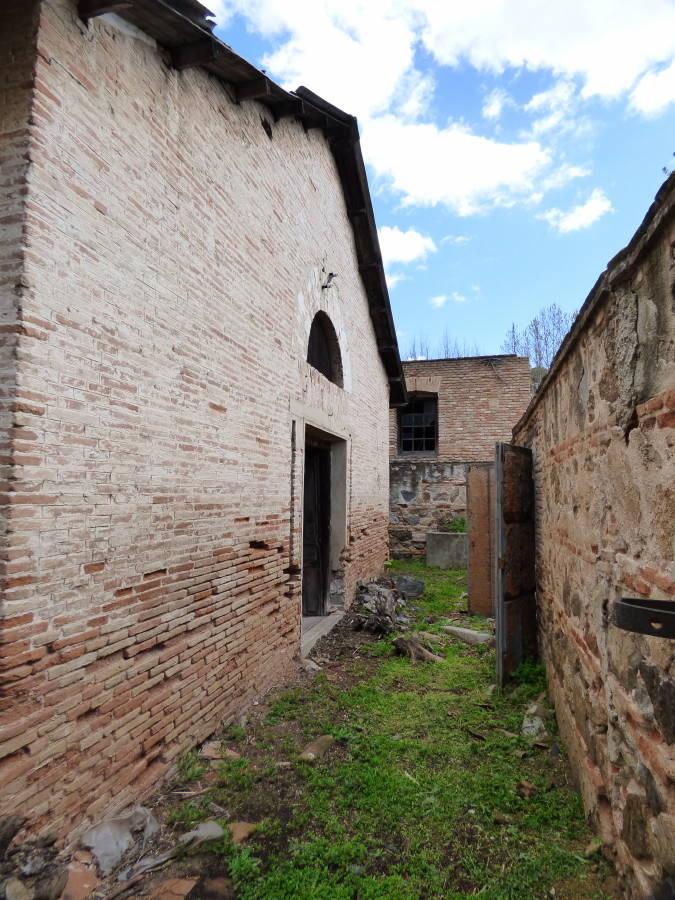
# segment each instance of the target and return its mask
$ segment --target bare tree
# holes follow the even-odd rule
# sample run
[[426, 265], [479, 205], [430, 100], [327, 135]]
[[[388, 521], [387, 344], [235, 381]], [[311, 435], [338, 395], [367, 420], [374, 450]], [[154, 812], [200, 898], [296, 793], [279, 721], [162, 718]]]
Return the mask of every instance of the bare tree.
[[566, 313], [555, 303], [542, 309], [521, 332], [513, 322], [500, 349], [506, 353], [514, 353], [521, 356], [528, 356], [532, 366], [537, 367], [548, 368], [573, 321], [577, 313]]
[[408, 360], [441, 359], [447, 359], [478, 356], [482, 353], [477, 344], [464, 341], [460, 342], [456, 338], [452, 338], [446, 327], [437, 345], [433, 346], [426, 336], [414, 336], [410, 342], [404, 358]]

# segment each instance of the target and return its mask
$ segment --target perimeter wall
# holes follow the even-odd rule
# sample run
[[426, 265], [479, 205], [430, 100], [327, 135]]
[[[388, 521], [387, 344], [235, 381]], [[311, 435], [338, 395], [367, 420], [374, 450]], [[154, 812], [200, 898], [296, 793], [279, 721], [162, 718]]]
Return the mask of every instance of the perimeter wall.
[[622, 631], [612, 624], [612, 605], [620, 597], [667, 598], [675, 598], [675, 175], [664, 185], [632, 242], [610, 264], [590, 294], [540, 390], [514, 431], [514, 443], [533, 449], [537, 516], [537, 593], [540, 640], [560, 730], [582, 790], [585, 806], [614, 850], [636, 896], [669, 896], [675, 876], [675, 646], [673, 640]]

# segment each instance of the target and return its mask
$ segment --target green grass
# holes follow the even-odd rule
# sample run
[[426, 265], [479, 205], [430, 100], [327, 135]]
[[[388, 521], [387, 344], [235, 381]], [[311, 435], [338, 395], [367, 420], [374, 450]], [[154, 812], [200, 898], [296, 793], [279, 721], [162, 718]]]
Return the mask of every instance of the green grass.
[[[264, 824], [244, 848], [223, 842], [216, 845], [241, 900], [348, 900], [370, 898], [453, 898], [477, 895], [488, 898], [544, 898], [553, 885], [573, 883], [571, 897], [602, 897], [600, 864], [584, 859], [583, 849], [590, 839], [579, 798], [565, 781], [563, 763], [519, 737], [524, 707], [543, 690], [543, 676], [539, 666], [523, 665], [511, 690], [492, 694], [494, 652], [449, 641], [441, 651], [443, 662], [412, 665], [408, 660], [393, 655], [390, 638], [366, 644], [359, 659], [344, 664], [359, 677], [342, 689], [321, 673], [306, 687], [283, 691], [273, 698], [255, 736], [258, 755], [252, 768], [245, 759], [221, 767], [211, 795], [235, 816], [250, 815], [257, 803]], [[413, 613], [415, 627], [436, 632], [444, 615], [465, 608], [466, 573], [428, 569], [420, 563], [394, 562], [389, 569], [424, 577], [427, 590]], [[300, 763], [297, 756], [307, 738], [331, 732], [339, 740], [324, 760], [313, 764]], [[173, 820], [191, 825], [204, 805], [186, 804]], [[515, 787], [525, 778], [538, 788], [530, 799], [521, 799]], [[280, 770], [274, 763], [284, 756], [293, 765]], [[495, 812], [507, 823], [496, 824]]]

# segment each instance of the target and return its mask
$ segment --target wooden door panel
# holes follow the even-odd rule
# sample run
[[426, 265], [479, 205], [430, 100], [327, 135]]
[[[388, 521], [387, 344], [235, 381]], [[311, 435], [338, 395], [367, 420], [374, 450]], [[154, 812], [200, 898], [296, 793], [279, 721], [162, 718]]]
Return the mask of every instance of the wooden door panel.
[[497, 683], [501, 688], [524, 659], [537, 656], [537, 630], [535, 580], [535, 554], [534, 487], [532, 475], [532, 455], [529, 449], [501, 443], [496, 446], [495, 474], [496, 486], [495, 519], [495, 561], [497, 652]]

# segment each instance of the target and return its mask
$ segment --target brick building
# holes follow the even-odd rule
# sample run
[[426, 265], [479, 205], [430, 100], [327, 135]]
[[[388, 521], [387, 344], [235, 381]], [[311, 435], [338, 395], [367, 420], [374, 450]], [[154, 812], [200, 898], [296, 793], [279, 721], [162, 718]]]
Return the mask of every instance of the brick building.
[[[670, 176], [629, 245], [612, 260], [591, 291], [540, 388], [514, 431], [514, 443], [531, 449], [533, 455], [536, 540], [536, 602], [540, 644], [560, 730], [588, 812], [606, 843], [614, 849], [619, 868], [629, 876], [630, 896], [671, 897], [675, 892], [675, 662], [672, 621], [675, 617], [675, 311], [675, 176]], [[636, 607], [618, 628], [620, 610], [634, 599], [651, 601], [641, 613]]]
[[420, 555], [425, 551], [427, 531], [436, 529], [466, 514], [466, 490], [468, 464], [494, 462], [495, 442], [510, 439], [512, 429], [526, 408], [531, 396], [530, 368], [528, 358], [511, 355], [403, 362], [409, 397], [409, 406], [390, 411], [390, 541], [392, 556]]
[[286, 93], [214, 37], [205, 10], [194, 0], [138, 0], [129, 5], [83, 0], [6, 0], [0, 32], [0, 333], [2, 466], [3, 696], [0, 712], [0, 813], [24, 810], [34, 826], [66, 832], [144, 795], [170, 768], [173, 761], [281, 678], [300, 648], [301, 613], [322, 614], [328, 602], [348, 602], [358, 579], [376, 574], [387, 558], [387, 407], [406, 398], [355, 119], [304, 90]]

